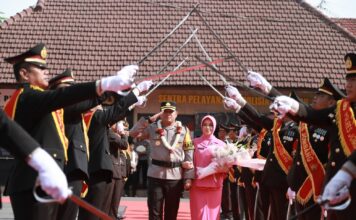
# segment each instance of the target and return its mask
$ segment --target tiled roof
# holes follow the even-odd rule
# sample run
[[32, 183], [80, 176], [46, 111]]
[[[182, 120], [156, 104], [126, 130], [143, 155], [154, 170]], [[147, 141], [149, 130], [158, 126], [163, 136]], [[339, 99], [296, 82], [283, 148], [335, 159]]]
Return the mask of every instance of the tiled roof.
[[355, 36], [356, 36], [356, 19], [354, 18], [333, 18], [332, 20], [336, 22], [338, 24], [343, 27], [348, 31]]
[[[51, 70], [50, 77], [69, 67], [73, 69], [79, 81], [93, 80], [114, 73], [124, 65], [137, 62], [170, 32], [192, 8], [198, 1], [186, 0], [165, 1], [143, 0], [39, 0], [36, 7], [27, 9], [10, 18], [0, 26], [0, 58], [16, 55], [41, 41], [47, 45], [49, 56], [48, 60]], [[343, 57], [345, 53], [356, 50], [356, 38], [349, 33], [318, 12], [305, 2], [294, 0], [199, 0], [199, 10], [209, 24], [244, 65], [255, 71], [263, 73], [272, 84], [281, 88], [316, 88], [324, 77], [328, 77], [339, 86], [343, 87], [344, 70]], [[173, 55], [190, 34], [190, 27], [199, 28], [198, 36], [210, 56], [215, 59], [229, 55], [209, 31], [197, 14], [193, 13], [181, 27], [154, 53], [140, 65], [139, 78], [157, 73]], [[194, 57], [195, 55], [204, 56], [194, 42], [189, 42], [168, 68], [172, 70], [184, 57], [191, 57], [185, 66], [198, 64]], [[164, 85], [203, 85], [204, 83], [193, 71], [172, 77]], [[220, 69], [237, 80], [245, 80], [246, 73], [234, 62], [228, 61], [220, 65]], [[0, 59], [0, 83], [14, 83], [11, 66]], [[215, 85], [223, 85], [218, 76], [210, 71], [204, 71], [208, 78]]]

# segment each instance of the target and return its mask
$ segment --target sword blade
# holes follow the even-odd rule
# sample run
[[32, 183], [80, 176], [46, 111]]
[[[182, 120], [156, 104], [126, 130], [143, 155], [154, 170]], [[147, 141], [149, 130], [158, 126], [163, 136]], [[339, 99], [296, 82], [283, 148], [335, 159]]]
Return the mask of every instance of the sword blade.
[[199, 72], [198, 73], [198, 74], [208, 85], [212, 90], [213, 88], [213, 92], [214, 91], [223, 99], [226, 97], [220, 93], [206, 78]]
[[196, 4], [193, 8], [176, 26], [172, 31], [168, 34], [150, 51], [142, 58], [137, 62], [138, 65], [142, 64], [148, 57], [160, 47], [163, 43], [167, 41], [167, 40], [180, 26], [184, 24], [184, 23], [191, 15], [196, 10], [199, 5], [200, 4]]
[[[170, 74], [168, 75], [158, 83], [148, 92], [144, 95], [147, 97], [148, 96], [156, 89], [171, 76]], [[175, 71], [181, 67], [186, 61], [189, 58], [187, 57], [172, 70]]]
[[262, 93], [257, 91], [257, 90], [251, 88], [238, 81], [227, 75], [220, 70], [219, 70], [210, 63], [205, 61], [200, 58], [196, 56], [194, 57], [199, 61], [204, 64], [215, 72], [221, 75], [230, 81], [236, 83], [237, 85], [238, 86], [243, 88], [259, 96], [267, 99], [271, 101], [275, 100], [274, 99], [273, 97], [270, 97]]
[[[202, 51], [205, 56], [210, 63], [212, 60], [208, 53], [207, 52], [198, 38], [197, 35], [194, 35], [194, 38], [197, 43], [199, 47]], [[219, 73], [219, 76], [225, 85], [229, 85], [225, 78], [221, 75]], [[215, 67], [216, 69], [216, 65], [212, 65]], [[192, 28], [191, 31], [193, 31]]]
[[147, 80], [153, 80], [168, 76], [169, 75], [175, 75], [187, 72], [189, 72], [194, 70], [198, 70], [206, 68], [207, 65], [212, 64], [216, 64], [221, 63], [228, 60], [232, 59], [234, 57], [227, 57], [225, 58], [217, 59], [210, 62], [206, 62], [204, 65], [203, 63], [198, 65], [192, 66], [174, 71], [164, 73], [160, 74], [153, 75], [148, 77], [136, 80], [135, 83], [137, 84], [140, 82]]
[[198, 10], [196, 12], [205, 25], [209, 30], [216, 38], [224, 48], [230, 55], [234, 57], [234, 59], [239, 66], [245, 71], [248, 72], [249, 70], [237, 57], [228, 47], [224, 42], [218, 35], [211, 27], [204, 18]]

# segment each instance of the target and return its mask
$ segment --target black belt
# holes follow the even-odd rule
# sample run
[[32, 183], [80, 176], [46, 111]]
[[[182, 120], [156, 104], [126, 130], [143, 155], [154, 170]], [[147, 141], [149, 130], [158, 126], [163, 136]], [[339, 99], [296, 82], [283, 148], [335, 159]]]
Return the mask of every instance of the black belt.
[[163, 161], [152, 159], [152, 164], [159, 166], [164, 167], [170, 168], [181, 167], [182, 162], [173, 162]]

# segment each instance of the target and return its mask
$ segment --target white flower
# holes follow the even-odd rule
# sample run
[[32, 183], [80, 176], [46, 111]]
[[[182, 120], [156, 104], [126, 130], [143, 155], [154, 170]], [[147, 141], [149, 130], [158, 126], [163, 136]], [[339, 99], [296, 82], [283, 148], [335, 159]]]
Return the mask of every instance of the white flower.
[[227, 168], [232, 167], [230, 166], [236, 165], [238, 160], [243, 160], [250, 159], [251, 157], [249, 153], [246, 149], [241, 148], [239, 149], [233, 144], [225, 144], [224, 146], [214, 145], [209, 146], [209, 149], [212, 155], [212, 162], [206, 167], [197, 167], [197, 178], [200, 179], [213, 174], [216, 173], [222, 172], [226, 172]]

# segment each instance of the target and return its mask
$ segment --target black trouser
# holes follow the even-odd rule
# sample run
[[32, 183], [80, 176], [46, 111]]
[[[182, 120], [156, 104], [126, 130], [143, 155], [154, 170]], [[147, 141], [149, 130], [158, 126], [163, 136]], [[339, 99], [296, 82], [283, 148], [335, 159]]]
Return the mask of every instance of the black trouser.
[[124, 179], [117, 179], [113, 178], [111, 183], [107, 188], [107, 192], [106, 194], [110, 197], [108, 197], [104, 206], [105, 206], [105, 210], [103, 210], [111, 216], [111, 217], [116, 218], [118, 217], [118, 211], [119, 205], [123, 191], [124, 187], [125, 181]]
[[286, 193], [288, 188], [286, 184], [282, 184], [278, 187], [269, 187], [270, 196], [271, 214], [270, 219], [275, 220], [285, 220], [286, 218], [288, 206], [288, 201], [286, 197]]
[[[58, 219], [63, 220], [75, 220], [77, 217], [79, 208], [78, 207], [75, 203], [70, 200], [66, 200], [64, 204], [59, 207]], [[71, 189], [74, 195], [80, 197], [81, 192], [84, 179], [85, 179], [82, 173], [77, 172], [73, 172], [67, 175], [68, 182], [68, 185]]]
[[59, 207], [58, 203], [42, 203], [35, 200], [32, 190], [15, 193], [10, 195], [11, 205], [13, 210], [14, 216], [16, 220], [50, 220], [48, 219], [54, 220], [57, 218], [58, 208]]
[[[88, 186], [88, 193], [86, 197], [85, 198], [86, 201], [94, 206], [99, 209], [103, 211], [106, 209], [105, 204], [106, 200], [109, 198], [107, 194], [106, 193], [109, 186], [111, 182], [111, 177], [109, 177], [108, 172], [103, 172], [99, 171], [94, 174], [90, 176], [90, 178]], [[79, 208], [79, 215], [78, 219], [81, 220], [99, 220], [99, 217], [96, 216], [85, 210], [86, 209]]]
[[259, 190], [258, 197], [256, 214], [255, 219], [258, 220], [267, 219], [268, 215], [269, 205], [270, 207], [269, 197], [269, 193], [268, 188], [267, 188], [261, 184], [258, 186], [260, 187]]
[[235, 220], [239, 220], [240, 218], [240, 210], [239, 198], [238, 187], [237, 183], [231, 183], [230, 181], [230, 195], [232, 207], [233, 219]]
[[[148, 165], [148, 161], [146, 160], [139, 160], [137, 166], [137, 180], [136, 184], [138, 184], [140, 180], [140, 176], [142, 179], [142, 186], [145, 190], [147, 187], [147, 177]], [[142, 176], [141, 174], [142, 172]]]
[[161, 220], [163, 215], [163, 205], [164, 207], [164, 220], [173, 220], [177, 219], [177, 216], [179, 207], [180, 197], [183, 190], [183, 180], [173, 180], [159, 179], [148, 177], [148, 191], [147, 189], [148, 198], [147, 203], [148, 201], [149, 215], [149, 220]]
[[232, 219], [233, 217], [232, 211], [231, 196], [230, 184], [231, 184], [228, 177], [224, 179], [223, 184], [222, 194], [221, 205], [221, 218], [226, 219]]
[[[298, 220], [317, 220], [321, 219], [322, 211], [319, 205], [318, 205], [313, 208], [309, 210], [309, 211], [298, 217]], [[304, 205], [301, 204], [297, 202], [296, 201], [297, 213], [294, 214], [296, 214], [302, 211], [312, 205], [316, 203], [313, 201], [313, 197], [312, 197], [309, 202], [308, 202]]]

